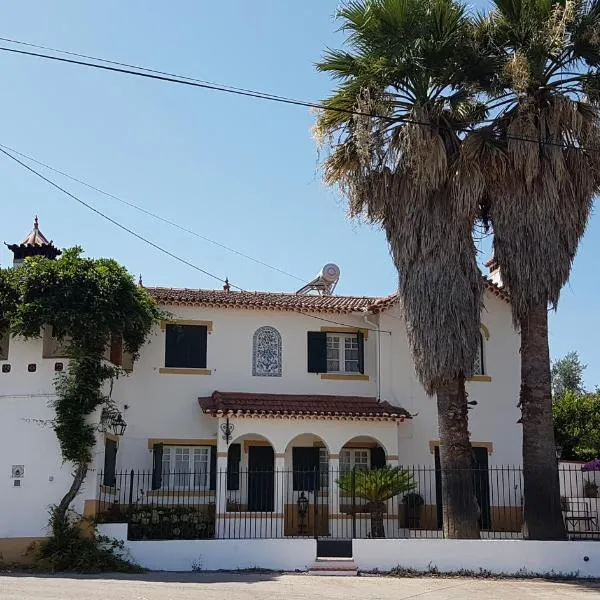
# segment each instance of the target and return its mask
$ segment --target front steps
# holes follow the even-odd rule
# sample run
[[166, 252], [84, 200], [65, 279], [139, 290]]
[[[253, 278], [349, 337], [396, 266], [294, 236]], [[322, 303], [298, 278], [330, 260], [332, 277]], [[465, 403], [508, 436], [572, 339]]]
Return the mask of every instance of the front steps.
[[321, 557], [316, 559], [315, 563], [309, 568], [309, 575], [326, 576], [356, 576], [358, 571], [357, 567], [352, 558], [325, 557]]

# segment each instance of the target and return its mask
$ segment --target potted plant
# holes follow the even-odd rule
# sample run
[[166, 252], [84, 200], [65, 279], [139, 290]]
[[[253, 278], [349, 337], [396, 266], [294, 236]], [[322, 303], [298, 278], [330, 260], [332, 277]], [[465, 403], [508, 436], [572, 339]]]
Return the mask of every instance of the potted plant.
[[584, 497], [589, 498], [598, 498], [598, 491], [599, 487], [598, 484], [588, 479], [584, 484], [583, 490], [584, 494]]
[[424, 504], [424, 498], [418, 493], [412, 492], [407, 494], [403, 497], [404, 509], [404, 527], [411, 529], [420, 529], [421, 512], [422, 512], [421, 508]]
[[386, 508], [386, 501], [403, 493], [413, 490], [415, 486], [413, 475], [399, 467], [386, 466], [382, 468], [370, 470], [356, 470], [348, 472], [339, 477], [336, 483], [344, 493], [367, 500], [367, 506], [371, 515], [371, 538], [385, 538], [384, 515]]

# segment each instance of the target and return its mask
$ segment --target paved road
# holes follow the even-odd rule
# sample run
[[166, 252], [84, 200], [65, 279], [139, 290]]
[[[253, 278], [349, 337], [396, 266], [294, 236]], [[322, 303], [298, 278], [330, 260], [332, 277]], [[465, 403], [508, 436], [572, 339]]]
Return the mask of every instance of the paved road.
[[199, 600], [306, 600], [314, 597], [323, 600], [402, 600], [416, 598], [427, 600], [468, 600], [472, 599], [499, 600], [525, 600], [532, 597], [538, 600], [600, 598], [600, 583], [578, 582], [560, 582], [455, 578], [411, 578], [403, 579], [379, 577], [313, 577], [304, 575], [194, 574], [153, 573], [137, 576], [63, 577], [0, 576], [0, 600]]

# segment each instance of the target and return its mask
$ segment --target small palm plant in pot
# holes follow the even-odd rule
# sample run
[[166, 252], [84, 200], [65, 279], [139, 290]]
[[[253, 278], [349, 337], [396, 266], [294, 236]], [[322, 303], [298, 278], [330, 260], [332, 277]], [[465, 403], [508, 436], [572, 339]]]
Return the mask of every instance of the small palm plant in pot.
[[412, 491], [416, 486], [413, 475], [400, 467], [386, 466], [378, 469], [368, 470], [354, 470], [341, 475], [336, 482], [340, 489], [345, 493], [366, 500], [371, 516], [371, 538], [385, 538], [384, 515], [386, 508], [386, 502], [393, 497]]

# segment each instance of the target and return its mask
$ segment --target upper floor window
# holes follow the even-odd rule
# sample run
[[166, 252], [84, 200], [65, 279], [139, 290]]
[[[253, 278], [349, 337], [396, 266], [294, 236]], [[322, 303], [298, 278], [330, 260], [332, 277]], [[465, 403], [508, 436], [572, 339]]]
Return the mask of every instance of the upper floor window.
[[473, 371], [473, 375], [485, 375], [484, 354], [484, 338], [482, 333], [480, 331], [479, 336], [479, 340], [478, 349], [474, 364]]
[[71, 338], [63, 332], [58, 330], [55, 326], [50, 326], [48, 325], [44, 327], [42, 344], [43, 358], [64, 358], [68, 357], [68, 350]]
[[308, 332], [308, 372], [318, 373], [364, 374], [364, 336], [362, 331], [348, 333], [328, 332]]
[[166, 324], [165, 367], [178, 368], [206, 368], [207, 358], [207, 326], [203, 325], [181, 325], [175, 324]]
[[252, 372], [253, 376], [266, 376], [277, 377], [281, 376], [282, 370], [282, 342], [280, 333], [275, 328], [268, 326], [263, 326], [256, 330], [253, 337], [253, 343]]

